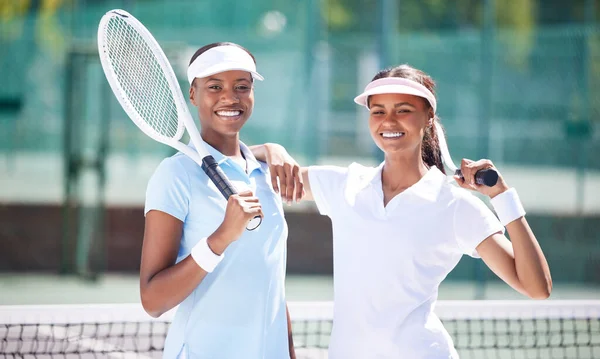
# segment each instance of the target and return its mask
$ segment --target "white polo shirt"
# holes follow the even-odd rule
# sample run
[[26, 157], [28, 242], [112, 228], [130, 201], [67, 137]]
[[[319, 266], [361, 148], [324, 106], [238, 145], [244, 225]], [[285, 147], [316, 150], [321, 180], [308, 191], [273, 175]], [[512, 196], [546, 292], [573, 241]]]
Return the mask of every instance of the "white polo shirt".
[[355, 163], [346, 168], [330, 166], [314, 166], [309, 168], [310, 186], [320, 213], [332, 219], [334, 258], [334, 320], [329, 352], [329, 359], [400, 358], [422, 359], [458, 358], [452, 340], [433, 311], [437, 298], [439, 285], [465, 254], [477, 257], [476, 247], [485, 238], [504, 229], [490, 209], [480, 200], [467, 191], [449, 184], [445, 175], [433, 166], [420, 181], [395, 197], [384, 208], [381, 175], [383, 164], [376, 168], [365, 167]]

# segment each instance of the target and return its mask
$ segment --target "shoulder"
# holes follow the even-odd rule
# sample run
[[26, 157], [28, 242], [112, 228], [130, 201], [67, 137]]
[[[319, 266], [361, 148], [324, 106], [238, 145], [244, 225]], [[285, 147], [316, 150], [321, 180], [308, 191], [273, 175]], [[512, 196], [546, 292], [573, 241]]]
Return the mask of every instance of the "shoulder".
[[189, 172], [195, 162], [182, 154], [178, 153], [174, 155], [163, 159], [158, 165], [154, 171], [150, 179], [150, 182], [156, 182], [163, 183], [175, 181], [180, 181], [189, 182]]
[[339, 166], [331, 165], [312, 165], [308, 167], [309, 174], [310, 173], [317, 173], [326, 175], [341, 176], [345, 175], [348, 171], [348, 167]]
[[468, 190], [454, 185], [448, 184], [449, 190], [450, 195], [453, 201], [457, 203], [457, 204], [470, 206], [478, 204], [484, 204], [482, 199], [474, 192]]
[[185, 165], [185, 156], [179, 155], [176, 155], [163, 159], [157, 167], [149, 180], [146, 190], [145, 213], [154, 209], [167, 213], [180, 220], [185, 222], [189, 209], [189, 203], [191, 196], [191, 190], [190, 177]]
[[[472, 222], [475, 218], [486, 218], [494, 214], [486, 202], [484, 197], [472, 191], [448, 184], [447, 190], [445, 191], [447, 195], [446, 205], [450, 208], [452, 208], [455, 220], [460, 222], [465, 225]], [[461, 222], [466, 221], [465, 224]]]
[[310, 183], [311, 187], [320, 186], [336, 186], [343, 182], [346, 176], [348, 169], [347, 167], [336, 166], [330, 165], [314, 165], [308, 167], [308, 176]]
[[182, 153], [178, 152], [171, 156], [164, 158], [157, 167], [157, 171], [167, 171], [184, 172], [188, 172], [192, 169], [198, 166], [194, 160]]
[[329, 183], [330, 185], [334, 185], [340, 189], [346, 188], [353, 189], [358, 189], [363, 188], [378, 174], [378, 168], [376, 167], [365, 166], [358, 163], [354, 162], [347, 166], [321, 165], [309, 167], [308, 171], [311, 182]]
[[309, 174], [312, 173], [320, 175], [325, 176], [335, 177], [339, 179], [343, 179], [347, 178], [352, 179], [359, 179], [372, 178], [377, 170], [377, 168], [365, 166], [355, 162], [354, 162], [347, 166], [323, 165], [315, 165], [308, 167]]

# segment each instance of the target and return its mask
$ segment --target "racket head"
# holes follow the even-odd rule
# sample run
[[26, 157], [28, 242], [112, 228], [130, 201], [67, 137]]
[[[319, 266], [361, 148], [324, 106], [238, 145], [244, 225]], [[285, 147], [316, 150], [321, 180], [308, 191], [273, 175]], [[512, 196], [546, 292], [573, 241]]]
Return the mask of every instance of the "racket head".
[[181, 139], [185, 130], [184, 117], [191, 117], [175, 74], [165, 54], [155, 39], [143, 24], [126, 11], [119, 9], [108, 11], [102, 18], [98, 28], [98, 50], [103, 70], [113, 92], [130, 119], [147, 135], [157, 141], [172, 146]]
[[[204, 146], [185, 101], [175, 74], [161, 47], [146, 27], [132, 15], [120, 8], [108, 12], [102, 17], [98, 29], [98, 50], [103, 70], [112, 90], [119, 102], [130, 118], [145, 134], [157, 141], [171, 146], [187, 154], [209, 174], [203, 163], [206, 159], [212, 159]], [[209, 178], [216, 184], [226, 183], [227, 191], [221, 191], [226, 199], [230, 193], [237, 193], [223, 173]], [[179, 141], [186, 129], [196, 148], [195, 152]], [[259, 226], [262, 218], [251, 220], [249, 231]]]

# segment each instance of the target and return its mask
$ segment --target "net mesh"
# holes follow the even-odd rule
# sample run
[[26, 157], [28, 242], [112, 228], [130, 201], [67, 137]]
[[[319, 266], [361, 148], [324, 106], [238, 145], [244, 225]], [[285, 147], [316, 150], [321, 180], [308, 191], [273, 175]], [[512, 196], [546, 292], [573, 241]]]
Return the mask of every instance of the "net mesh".
[[[475, 301], [445, 302], [441, 300], [436, 308], [436, 312], [451, 335], [461, 358], [600, 358], [600, 301], [495, 302]], [[139, 305], [121, 304], [115, 305], [53, 306], [26, 306], [0, 307], [0, 358], [160, 358], [168, 328], [173, 312], [168, 313], [157, 319], [149, 317]], [[327, 348], [332, 327], [332, 302], [293, 302], [288, 304], [293, 323], [294, 339], [298, 358], [310, 359], [327, 358]]]
[[115, 80], [123, 90], [129, 106], [138, 114], [133, 121], [142, 121], [150, 127], [157, 135], [176, 139], [179, 134], [178, 113], [174, 98], [165, 75], [150, 46], [133, 26], [118, 16], [113, 16], [108, 20], [105, 30], [104, 52], [112, 66]]

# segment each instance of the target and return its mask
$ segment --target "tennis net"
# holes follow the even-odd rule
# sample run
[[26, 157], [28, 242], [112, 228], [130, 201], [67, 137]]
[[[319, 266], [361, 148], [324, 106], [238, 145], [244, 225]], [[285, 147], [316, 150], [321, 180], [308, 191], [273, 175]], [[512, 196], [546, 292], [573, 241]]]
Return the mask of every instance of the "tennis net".
[[[439, 301], [436, 312], [450, 333], [462, 358], [600, 358], [600, 301]], [[138, 304], [106, 305], [0, 306], [0, 358], [160, 358], [164, 342], [173, 311], [157, 319], [149, 317]], [[331, 302], [293, 302], [288, 304], [293, 323], [294, 337], [298, 359], [314, 359], [327, 358], [327, 348], [332, 325], [333, 306]]]

